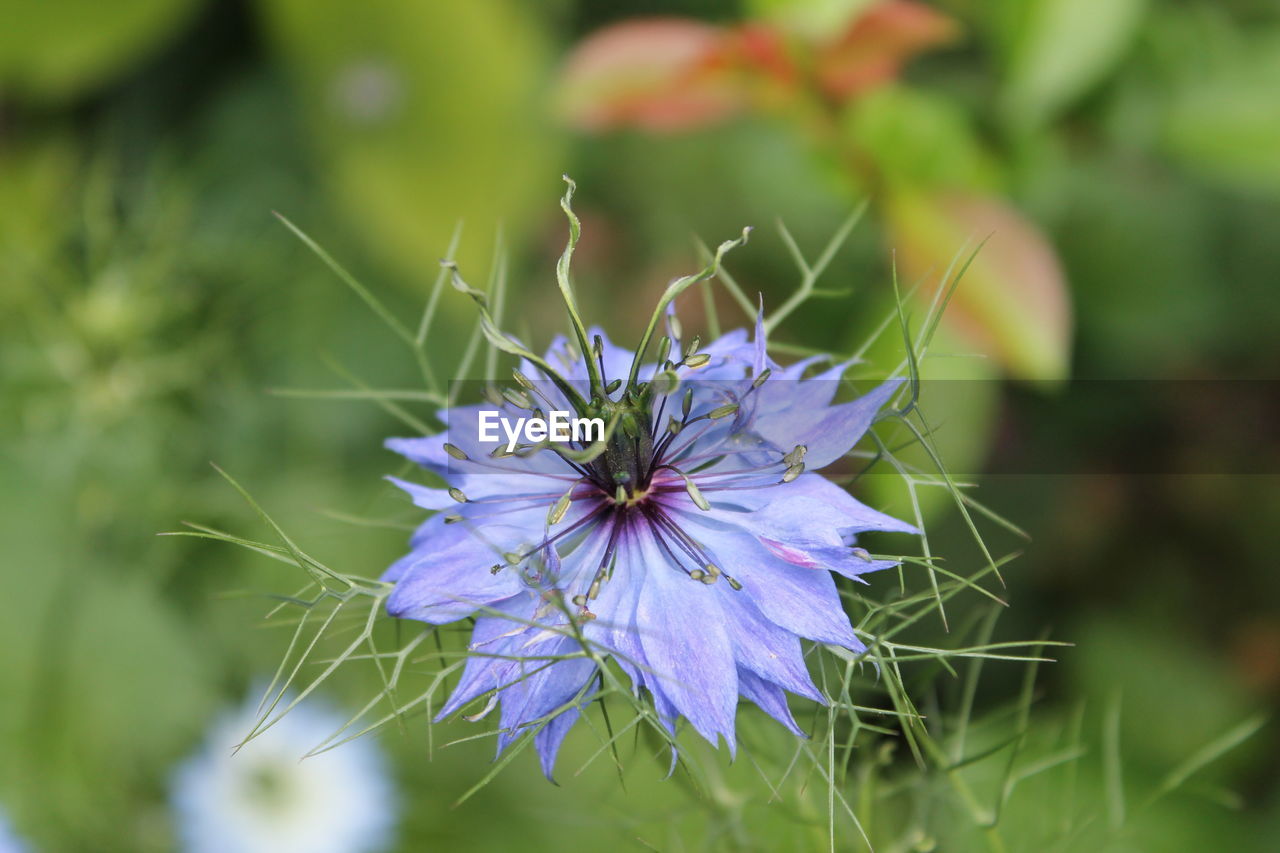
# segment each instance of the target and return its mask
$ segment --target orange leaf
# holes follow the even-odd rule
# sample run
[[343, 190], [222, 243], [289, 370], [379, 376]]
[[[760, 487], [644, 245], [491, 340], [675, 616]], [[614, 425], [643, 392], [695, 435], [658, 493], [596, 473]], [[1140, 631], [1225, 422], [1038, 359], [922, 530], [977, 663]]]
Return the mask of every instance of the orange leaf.
[[886, 0], [875, 4], [854, 19], [848, 29], [835, 40], [820, 48], [816, 70], [820, 83], [827, 94], [842, 101], [896, 77], [907, 60], [922, 51], [954, 41], [959, 35], [959, 27], [953, 19], [925, 5], [907, 0]]
[[929, 195], [901, 192], [889, 197], [885, 209], [890, 241], [904, 285], [923, 279], [919, 294], [931, 300], [936, 289], [931, 286], [962, 250], [966, 257], [979, 240], [986, 240], [959, 284], [942, 321], [976, 350], [993, 358], [1008, 374], [1021, 379], [1052, 380], [1064, 378], [1069, 371], [1072, 315], [1067, 284], [1055, 250], [1038, 228], [1005, 202], [995, 197], [964, 195]]
[[747, 94], [734, 65], [733, 35], [726, 29], [691, 20], [672, 18], [628, 20], [596, 31], [579, 44], [570, 55], [560, 77], [558, 99], [561, 112], [572, 125], [595, 132], [619, 127], [632, 127], [657, 132], [669, 132], [711, 125], [739, 111], [745, 104]]

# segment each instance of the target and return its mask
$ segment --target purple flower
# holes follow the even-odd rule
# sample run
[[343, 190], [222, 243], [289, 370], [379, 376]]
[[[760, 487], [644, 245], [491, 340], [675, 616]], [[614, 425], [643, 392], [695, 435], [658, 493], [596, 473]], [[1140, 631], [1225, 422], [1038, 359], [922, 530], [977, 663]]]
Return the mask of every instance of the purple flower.
[[[760, 321], [752, 341], [739, 329], [700, 349], [695, 342], [683, 350], [671, 319], [656, 365], [639, 365], [640, 355], [616, 348], [595, 331], [580, 330], [577, 345], [558, 339], [542, 359], [526, 356], [516, 377], [521, 385], [501, 402], [442, 411], [447, 433], [431, 437], [390, 439], [386, 445], [445, 480], [446, 489], [394, 481], [433, 515], [414, 534], [410, 553], [391, 567], [383, 578], [396, 584], [387, 604], [391, 615], [439, 625], [474, 616], [473, 653], [440, 718], [489, 693], [500, 708], [499, 751], [530, 730], [548, 778], [559, 747], [600, 677], [597, 662], [611, 656], [639, 696], [646, 689], [660, 721], [672, 733], [680, 716], [713, 745], [722, 737], [733, 752], [737, 699], [744, 696], [799, 736], [803, 734], [788, 709], [787, 692], [824, 702], [807, 671], [800, 639], [865, 651], [844, 610], [831, 572], [853, 579], [897, 563], [874, 560], [853, 542], [866, 531], [916, 532], [913, 527], [863, 505], [818, 472], [855, 446], [900, 384], [890, 380], [852, 402], [833, 403], [846, 363], [806, 378], [819, 359], [782, 367], [769, 360]], [[591, 444], [526, 447], [515, 453], [479, 439], [480, 412], [496, 410], [511, 419], [558, 408], [599, 416], [608, 423], [606, 438]]]

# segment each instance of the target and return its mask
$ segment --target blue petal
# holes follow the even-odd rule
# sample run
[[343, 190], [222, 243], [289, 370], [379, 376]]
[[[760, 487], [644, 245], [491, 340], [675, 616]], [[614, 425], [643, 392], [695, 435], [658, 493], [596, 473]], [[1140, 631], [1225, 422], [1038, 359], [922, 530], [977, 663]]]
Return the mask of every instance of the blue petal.
[[[738, 489], [720, 494], [706, 488], [703, 492], [714, 505], [710, 517], [785, 541], [793, 539], [812, 539], [819, 534], [814, 531], [833, 531], [843, 537], [855, 533], [875, 531], [918, 534], [918, 530], [912, 525], [866, 506], [840, 487], [819, 475], [806, 473], [789, 484], [774, 483], [756, 488]], [[826, 544], [836, 544], [839, 540], [824, 536]], [[749, 512], [733, 511], [729, 506], [737, 506]], [[719, 503], [727, 505], [717, 509]]]
[[[501, 728], [498, 740], [499, 753], [526, 731], [527, 727], [557, 710], [575, 698], [597, 671], [594, 662], [587, 658], [573, 658], [549, 663], [546, 659], [518, 660], [510, 673], [510, 681], [501, 691]], [[558, 636], [551, 640], [530, 645], [517, 643], [512, 654], [539, 657], [571, 654], [581, 649], [573, 637]], [[536, 629], [530, 629], [526, 634], [534, 634]]]
[[434, 511], [440, 511], [458, 506], [458, 501], [451, 497], [448, 490], [427, 487], [391, 476], [385, 478], [410, 495], [414, 504], [421, 508]]
[[766, 440], [779, 447], [788, 449], [797, 445], [806, 445], [807, 451], [804, 460], [808, 470], [818, 470], [838, 459], [855, 446], [870, 426], [877, 413], [899, 388], [904, 380], [890, 380], [856, 400], [831, 407], [816, 417], [812, 410], [796, 407], [792, 407], [761, 415], [754, 424], [756, 431]]
[[732, 752], [734, 748], [734, 716], [738, 693], [733, 651], [719, 602], [721, 584], [714, 587], [691, 580], [674, 566], [650, 538], [640, 534], [630, 567], [643, 570], [644, 578], [636, 610], [636, 622], [644, 657], [653, 671], [648, 685], [655, 694], [662, 693], [705, 739], [715, 745], [718, 735], [724, 736]]
[[544, 727], [538, 731], [534, 738], [534, 746], [538, 753], [541, 767], [545, 777], [554, 784], [553, 770], [558, 752], [566, 736], [580, 716], [579, 710], [575, 707], [565, 711], [548, 721]]
[[891, 560], [874, 560], [861, 555], [854, 549], [845, 545], [835, 546], [812, 545], [779, 542], [765, 537], [758, 537], [759, 541], [774, 555], [796, 566], [812, 570], [829, 570], [848, 578], [864, 583], [861, 575], [898, 566], [900, 562]]
[[819, 412], [830, 405], [841, 386], [841, 378], [853, 361], [837, 363], [822, 373], [808, 379], [800, 380], [798, 375], [775, 374], [756, 391], [759, 398], [757, 409], [758, 416], [768, 413], [782, 413], [799, 409], [814, 413]]
[[506, 566], [496, 573], [490, 571], [494, 565], [502, 563], [502, 559], [490, 544], [470, 537], [441, 552], [421, 557], [401, 575], [387, 601], [387, 611], [392, 616], [415, 619], [433, 624], [443, 624], [469, 616], [479, 607], [511, 597], [524, 588], [516, 567]]
[[733, 530], [706, 526], [690, 514], [684, 514], [685, 524], [700, 526], [704, 533], [699, 540], [713, 555], [722, 569], [737, 578], [743, 585], [743, 590], [766, 618], [775, 624], [802, 637], [858, 650], [863, 648], [854, 634], [830, 573], [826, 571], [801, 568], [774, 556], [754, 536]]
[[813, 683], [805, 665], [799, 640], [796, 635], [776, 625], [765, 618], [747, 595], [735, 592], [723, 597], [722, 604], [733, 635], [739, 638], [735, 646], [735, 655], [740, 674], [745, 669], [790, 691], [819, 702], [826, 701]]
[[459, 682], [435, 719], [441, 721], [482, 695], [510, 681], [508, 674], [514, 662], [498, 655], [504, 655], [509, 642], [506, 638], [524, 628], [519, 620], [531, 620], [535, 607], [533, 594], [523, 594], [493, 605], [490, 609], [512, 616], [486, 615], [476, 619], [469, 648], [474, 653], [467, 657]]
[[796, 735], [802, 737], [809, 737], [796, 723], [789, 709], [785, 694], [780, 687], [761, 678], [748, 670], [739, 668], [739, 687], [743, 695]]

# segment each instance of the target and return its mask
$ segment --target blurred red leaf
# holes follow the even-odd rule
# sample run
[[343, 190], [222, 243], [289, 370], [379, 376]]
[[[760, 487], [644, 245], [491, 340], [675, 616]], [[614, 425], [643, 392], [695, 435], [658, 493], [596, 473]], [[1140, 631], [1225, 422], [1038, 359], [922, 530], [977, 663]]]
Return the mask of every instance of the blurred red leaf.
[[1033, 380], [1056, 380], [1066, 377], [1069, 369], [1072, 314], [1066, 280], [1052, 245], [1035, 225], [1001, 199], [985, 196], [899, 192], [887, 199], [885, 208], [890, 240], [904, 284], [923, 279], [927, 283], [918, 293], [931, 300], [935, 290], [927, 285], [941, 275], [964, 248], [986, 239], [957, 288], [943, 321], [977, 351], [993, 358], [1010, 376]]
[[959, 27], [954, 20], [928, 6], [908, 0], [887, 0], [872, 6], [856, 18], [842, 35], [819, 49], [816, 71], [820, 84], [827, 94], [842, 101], [896, 77], [907, 60], [927, 49], [952, 42], [959, 36]]
[[730, 30], [676, 17], [625, 21], [592, 33], [572, 51], [561, 75], [559, 97], [561, 110], [572, 125], [595, 132], [627, 125], [655, 132], [669, 132], [711, 125], [739, 111], [746, 102], [746, 92], [729, 59], [740, 48]]
[[811, 54], [802, 64], [814, 70], [810, 83], [829, 97], [845, 100], [896, 76], [904, 62], [918, 52], [954, 39], [959, 31], [953, 19], [911, 0], [884, 0], [854, 18], [844, 32], [831, 42], [819, 43], [789, 35], [773, 24], [755, 20], [729, 29], [682, 18], [633, 19], [608, 26], [586, 37], [570, 54], [559, 79], [559, 109], [571, 125], [593, 132], [628, 126], [654, 132], [674, 132], [713, 125], [741, 111], [753, 102], [770, 103], [790, 94], [802, 78], [792, 53]]

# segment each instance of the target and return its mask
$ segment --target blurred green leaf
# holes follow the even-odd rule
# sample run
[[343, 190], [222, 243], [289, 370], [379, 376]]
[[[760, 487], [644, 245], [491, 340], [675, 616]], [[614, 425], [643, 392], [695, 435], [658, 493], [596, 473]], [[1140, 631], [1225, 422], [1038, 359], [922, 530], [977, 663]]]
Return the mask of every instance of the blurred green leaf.
[[1227, 40], [1217, 39], [1216, 49], [1185, 55], [1186, 64], [1172, 88], [1169, 106], [1163, 120], [1162, 141], [1167, 150], [1192, 167], [1235, 186], [1280, 192], [1280, 31], [1274, 28], [1260, 32], [1223, 34]]
[[1135, 36], [1146, 12], [1146, 0], [1002, 0], [997, 14], [990, 16], [1004, 60], [1005, 83], [1001, 105], [1006, 118], [1016, 126], [1035, 126], [1049, 120], [1097, 83], [1121, 58]]
[[34, 100], [55, 101], [68, 99], [107, 82], [143, 58], [183, 24], [197, 7], [195, 0], [114, 0], [108, 4], [91, 0], [55, 0], [46, 3], [29, 0], [0, 0], [0, 88]]
[[1121, 742], [1125, 760], [1159, 773], [1156, 789], [1170, 787], [1168, 776], [1194, 768], [1197, 782], [1224, 780], [1231, 772], [1265, 759], [1259, 749], [1231, 750], [1203, 766], [1195, 760], [1208, 745], [1235, 729], [1254, 709], [1246, 691], [1208, 650], [1198, 648], [1157, 622], [1137, 620], [1130, 614], [1087, 619], [1073, 628], [1071, 635], [1089, 639], [1066, 658], [1073, 680], [1085, 697], [1104, 697], [1117, 688], [1123, 691]]
[[13, 281], [0, 290], [0, 307], [7, 310], [19, 304], [41, 274], [47, 274], [47, 265], [62, 233], [63, 224], [70, 209], [70, 191], [76, 179], [76, 147], [68, 136], [49, 136], [27, 144], [12, 144], [0, 149], [0, 254]]
[[961, 282], [942, 321], [979, 352], [992, 358], [1012, 377], [1031, 380], [1059, 380], [1069, 371], [1072, 315], [1067, 285], [1056, 252], [1039, 229], [1003, 200], [989, 196], [896, 192], [886, 198], [884, 208], [889, 232], [887, 237], [905, 281], [937, 278], [957, 253], [986, 240]]
[[[928, 351], [929, 355], [918, 364], [919, 375], [924, 384], [918, 407], [934, 432], [930, 435], [937, 455], [957, 480], [970, 483], [984, 468], [993, 441], [1002, 393], [999, 366], [984, 358], [971, 356], [972, 346], [943, 324], [937, 331]], [[865, 478], [866, 501], [916, 523], [913, 512], [917, 504], [923, 519], [928, 521], [955, 507], [953, 497], [943, 488], [916, 488], [913, 497], [903, 479], [895, 476], [873, 476]], [[881, 337], [867, 354], [869, 363], [888, 370], [903, 354], [902, 340], [890, 333]], [[894, 447], [899, 460], [929, 475], [937, 474], [937, 466], [923, 447]], [[921, 298], [907, 308], [913, 335], [919, 335], [926, 311], [918, 306], [926, 300]], [[920, 293], [928, 300], [937, 288], [936, 276], [922, 283]], [[888, 305], [872, 313], [892, 309]], [[905, 441], [900, 433], [896, 441]]]
[[[321, 156], [322, 173], [350, 219], [374, 246], [412, 273], [435, 277], [439, 260], [460, 217], [484, 240], [464, 240], [457, 259], [464, 269], [483, 269], [489, 258], [489, 235], [500, 220], [517, 239], [529, 217], [558, 194], [554, 142], [542, 83], [549, 60], [543, 26], [527, 6], [503, 0], [478, 0], [466, 3], [404, 3], [381, 0], [355, 4], [331, 0], [261, 0], [268, 29], [302, 94], [310, 133]], [[284, 211], [306, 228], [309, 222], [294, 211]]]
[[841, 31], [846, 27], [850, 19], [875, 4], [878, 0], [748, 0], [746, 6], [751, 16], [771, 19], [804, 35], [814, 38], [828, 37], [833, 33]]
[[998, 185], [998, 171], [995, 163], [981, 147], [969, 117], [954, 100], [920, 90], [899, 86], [886, 86], [866, 93], [848, 109], [845, 131], [856, 148], [867, 152], [874, 161], [877, 172], [891, 185], [918, 188], [956, 188], [990, 190]]
[[[63, 839], [57, 849], [122, 849], [100, 838], [123, 842], [154, 817], [144, 807], [146, 793], [200, 726], [213, 697], [212, 646], [197, 644], [189, 619], [181, 617], [143, 572], [121, 573], [121, 566], [88, 535], [81, 498], [44, 475], [45, 462], [15, 462], [0, 456], [0, 534], [6, 543], [6, 559], [0, 562], [0, 580], [10, 604], [0, 622], [0, 696], [0, 728], [6, 752], [0, 782], [11, 784], [16, 808], [31, 816], [46, 836]], [[130, 530], [129, 540], [153, 540], [151, 530]]]

